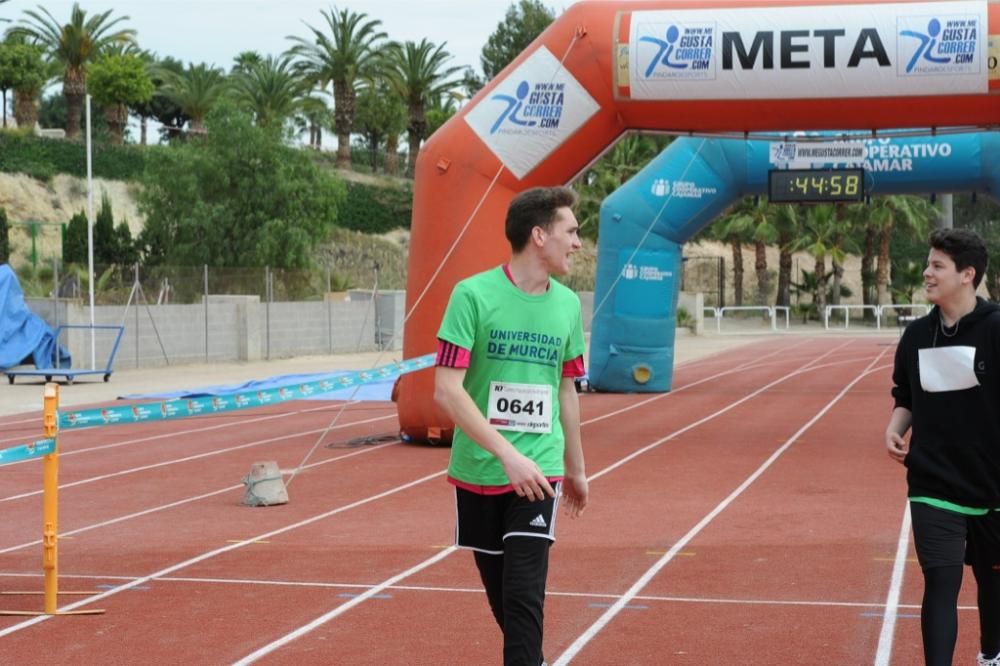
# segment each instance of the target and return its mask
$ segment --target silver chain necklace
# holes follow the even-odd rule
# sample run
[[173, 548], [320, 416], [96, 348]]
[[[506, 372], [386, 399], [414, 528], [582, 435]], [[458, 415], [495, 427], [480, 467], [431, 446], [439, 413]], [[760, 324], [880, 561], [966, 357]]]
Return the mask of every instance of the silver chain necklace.
[[940, 328], [942, 335], [949, 338], [953, 338], [958, 334], [959, 330], [960, 323], [960, 319], [956, 322], [954, 326], [954, 330], [952, 333], [948, 333], [943, 317], [940, 317], [939, 320]]

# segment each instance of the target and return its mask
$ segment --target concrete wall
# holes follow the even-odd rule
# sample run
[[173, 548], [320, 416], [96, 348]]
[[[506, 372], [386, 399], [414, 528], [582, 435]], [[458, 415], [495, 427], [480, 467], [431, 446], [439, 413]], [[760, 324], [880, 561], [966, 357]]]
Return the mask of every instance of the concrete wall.
[[[254, 360], [305, 355], [379, 350], [384, 347], [398, 350], [402, 348], [403, 292], [380, 293], [376, 302], [383, 312], [377, 318], [370, 297], [341, 301], [260, 303], [257, 296], [209, 296], [207, 304], [167, 305], [95, 306], [94, 319], [96, 325], [124, 325], [125, 330], [117, 352], [115, 367], [148, 367], [182, 363]], [[89, 325], [90, 308], [76, 300], [26, 299], [29, 308], [54, 328], [59, 325]], [[60, 342], [71, 351], [74, 367], [83, 368], [91, 366], [91, 334], [89, 330], [69, 329], [62, 334]], [[104, 367], [113, 346], [115, 331], [97, 330], [94, 335], [96, 367]], [[382, 330], [376, 331], [377, 320]]]
[[[207, 304], [167, 305], [95, 306], [96, 325], [124, 325], [125, 329], [114, 364], [114, 368], [151, 367], [185, 363], [239, 361], [361, 351], [401, 350], [405, 309], [405, 293], [401, 291], [379, 291], [372, 307], [372, 291], [351, 290], [345, 300], [261, 303], [258, 296], [208, 295]], [[89, 325], [90, 308], [76, 299], [26, 299], [28, 306], [52, 327], [66, 324]], [[91, 335], [89, 330], [70, 329], [61, 336], [61, 343], [69, 348], [75, 368], [90, 368]], [[96, 367], [104, 367], [113, 345], [115, 332], [98, 329], [94, 335]], [[589, 333], [593, 306], [593, 292], [580, 292], [585, 330]]]

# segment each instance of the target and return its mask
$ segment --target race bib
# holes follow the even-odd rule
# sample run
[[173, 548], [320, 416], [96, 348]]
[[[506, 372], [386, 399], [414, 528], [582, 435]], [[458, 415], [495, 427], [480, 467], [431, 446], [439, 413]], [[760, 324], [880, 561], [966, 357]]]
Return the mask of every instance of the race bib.
[[503, 382], [490, 382], [487, 418], [490, 424], [501, 430], [540, 433], [552, 433], [552, 389], [549, 385], [526, 384]]
[[980, 385], [974, 370], [975, 348], [970, 346], [949, 346], [940, 348], [920, 349], [918, 353], [919, 371], [921, 386], [926, 392], [943, 392], [964, 390]]

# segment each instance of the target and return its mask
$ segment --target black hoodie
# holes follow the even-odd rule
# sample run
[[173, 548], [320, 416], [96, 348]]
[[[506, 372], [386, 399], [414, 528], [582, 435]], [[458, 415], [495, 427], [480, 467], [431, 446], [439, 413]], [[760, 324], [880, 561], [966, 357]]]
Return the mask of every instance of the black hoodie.
[[[905, 459], [910, 497], [928, 497], [976, 508], [1000, 508], [1000, 307], [978, 298], [976, 308], [960, 320], [956, 329], [942, 329], [939, 308], [935, 307], [928, 315], [911, 323], [904, 332], [896, 350], [892, 392], [896, 407], [904, 407], [912, 411], [912, 432], [909, 452]], [[969, 388], [928, 391], [921, 384], [919, 350], [943, 347], [971, 347], [975, 350], [972, 370], [978, 384]]]

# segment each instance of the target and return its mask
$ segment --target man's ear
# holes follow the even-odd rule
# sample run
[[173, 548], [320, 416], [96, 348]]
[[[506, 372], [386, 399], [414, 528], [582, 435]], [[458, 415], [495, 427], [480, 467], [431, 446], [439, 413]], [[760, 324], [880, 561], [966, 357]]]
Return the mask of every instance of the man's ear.
[[532, 228], [531, 235], [531, 239], [534, 243], [540, 247], [544, 244], [545, 236], [545, 230], [540, 226], [536, 226]]
[[975, 267], [969, 266], [961, 270], [963, 281], [970, 284], [974, 284], [976, 272]]

